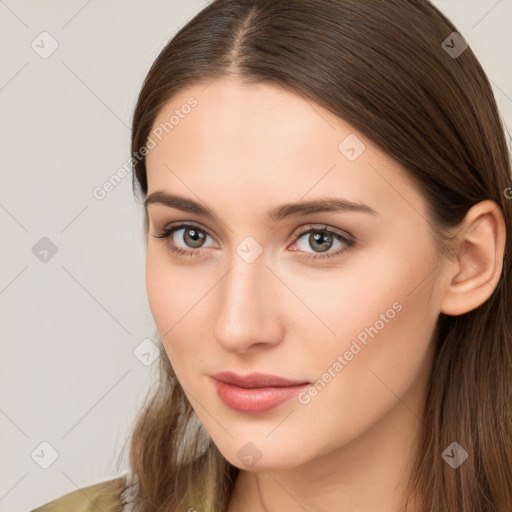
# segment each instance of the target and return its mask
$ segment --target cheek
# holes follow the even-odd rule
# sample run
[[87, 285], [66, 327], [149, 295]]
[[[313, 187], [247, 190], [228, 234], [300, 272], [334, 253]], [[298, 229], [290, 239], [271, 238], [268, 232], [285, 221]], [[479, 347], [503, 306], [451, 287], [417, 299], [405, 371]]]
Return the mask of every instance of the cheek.
[[170, 315], [175, 311], [176, 298], [176, 288], [172, 285], [172, 274], [162, 261], [161, 255], [150, 246], [147, 251], [146, 260], [146, 290], [151, 311], [158, 329], [161, 336], [172, 326]]
[[324, 367], [327, 361], [321, 354], [331, 357], [349, 349], [352, 341], [357, 338], [364, 347], [364, 342], [374, 337], [379, 339], [386, 338], [394, 329], [398, 329], [395, 335], [404, 330], [410, 333], [412, 329], [424, 330], [423, 321], [436, 306], [435, 302], [428, 303], [430, 290], [434, 276], [430, 275], [435, 265], [425, 251], [418, 250], [418, 255], [406, 254], [398, 247], [390, 247], [355, 256], [344, 265], [328, 273], [312, 272], [285, 276], [284, 281], [293, 282], [294, 292], [314, 315], [309, 313], [295, 301], [288, 304], [287, 313], [304, 334], [297, 336], [311, 352], [311, 361], [320, 361]]
[[204, 293], [213, 286], [214, 282], [208, 285], [208, 269], [203, 273], [196, 264], [188, 267], [177, 265], [171, 261], [165, 251], [158, 247], [151, 246], [147, 248], [146, 261], [146, 288], [150, 309], [165, 349], [173, 365], [177, 362], [181, 365], [185, 365], [190, 358], [199, 351], [198, 343], [206, 338], [206, 334], [200, 330], [205, 328], [204, 313]]
[[[308, 356], [312, 364], [310, 377], [317, 379], [314, 394], [306, 407], [311, 407], [306, 420], [314, 422], [314, 418], [327, 409], [335, 425], [346, 424], [345, 434], [350, 437], [373, 423], [413, 389], [420, 379], [427, 377], [426, 370], [430, 361], [431, 337], [439, 313], [432, 284], [435, 277], [433, 260], [418, 248], [416, 256], [405, 254], [399, 259], [396, 250], [360, 261], [366, 270], [353, 268], [345, 274], [343, 279], [333, 280], [327, 291], [330, 300], [321, 299], [319, 295], [312, 298], [311, 308], [320, 313], [325, 321], [335, 332], [337, 336], [327, 336], [319, 348], [317, 333], [315, 346], [309, 345]], [[419, 414], [414, 403], [406, 405]], [[312, 331], [302, 339], [314, 339]]]

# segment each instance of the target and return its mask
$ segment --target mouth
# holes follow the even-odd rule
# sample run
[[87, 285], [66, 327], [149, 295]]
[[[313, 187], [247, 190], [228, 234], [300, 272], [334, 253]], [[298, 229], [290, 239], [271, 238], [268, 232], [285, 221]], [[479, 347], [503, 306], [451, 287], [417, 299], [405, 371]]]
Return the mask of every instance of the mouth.
[[266, 412], [274, 408], [296, 395], [311, 383], [303, 381], [295, 381], [267, 374], [255, 373], [246, 376], [242, 376], [229, 372], [222, 372], [211, 376], [217, 394], [225, 405], [238, 412], [249, 414], [256, 414]]

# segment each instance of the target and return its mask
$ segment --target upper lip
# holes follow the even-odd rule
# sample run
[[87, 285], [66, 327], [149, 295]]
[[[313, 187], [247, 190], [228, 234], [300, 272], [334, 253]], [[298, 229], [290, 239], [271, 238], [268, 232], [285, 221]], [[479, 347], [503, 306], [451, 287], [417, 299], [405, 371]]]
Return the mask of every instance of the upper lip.
[[275, 386], [286, 387], [307, 384], [307, 381], [295, 381], [268, 374], [255, 372], [244, 376], [228, 371], [224, 371], [211, 375], [214, 379], [244, 388], [254, 388]]

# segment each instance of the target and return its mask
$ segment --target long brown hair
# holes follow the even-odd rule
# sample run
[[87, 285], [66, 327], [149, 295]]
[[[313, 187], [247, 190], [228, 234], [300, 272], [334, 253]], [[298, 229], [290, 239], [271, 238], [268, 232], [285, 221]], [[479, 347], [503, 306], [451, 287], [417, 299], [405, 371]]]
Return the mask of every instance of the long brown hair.
[[[507, 228], [503, 270], [492, 296], [479, 307], [461, 316], [440, 315], [436, 331], [436, 349], [413, 472], [408, 490], [418, 496], [425, 512], [492, 512], [512, 510], [512, 375], [511, 282], [512, 204], [506, 191], [511, 191], [511, 163], [504, 126], [488, 79], [470, 47], [466, 48], [454, 25], [427, 0], [215, 0], [185, 25], [162, 50], [145, 79], [135, 109], [132, 128], [133, 190], [144, 198], [148, 190], [145, 160], [141, 153], [149, 139], [158, 112], [175, 94], [191, 85], [228, 76], [248, 84], [262, 82], [279, 86], [313, 101], [338, 115], [402, 165], [423, 193], [428, 206], [430, 224], [440, 249], [448, 255], [446, 230], [458, 226], [471, 206], [489, 198], [501, 208]], [[177, 379], [163, 348], [158, 382], [137, 419], [130, 440], [130, 467], [136, 486], [132, 487], [136, 509], [142, 511], [225, 511], [239, 470], [224, 459], [200, 424]], [[466, 461], [455, 470], [440, 455], [454, 441], [470, 453]]]

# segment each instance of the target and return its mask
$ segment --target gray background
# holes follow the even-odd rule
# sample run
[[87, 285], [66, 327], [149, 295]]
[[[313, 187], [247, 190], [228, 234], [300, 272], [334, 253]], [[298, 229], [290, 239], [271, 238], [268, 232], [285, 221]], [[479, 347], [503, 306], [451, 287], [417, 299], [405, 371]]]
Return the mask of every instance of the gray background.
[[[0, 70], [0, 217], [1, 239], [0, 293], [2, 343], [0, 357], [0, 511], [23, 512], [84, 486], [118, 476], [111, 463], [118, 453], [144, 395], [155, 374], [156, 366], [140, 361], [156, 332], [145, 292], [142, 209], [132, 196], [131, 173], [100, 201], [93, 196], [93, 190], [107, 181], [129, 159], [129, 128], [136, 97], [149, 66], [172, 35], [208, 2], [201, 0], [103, 0], [42, 1], [0, 0], [1, 63]], [[454, 22], [480, 60], [492, 82], [501, 113], [512, 133], [512, 0], [438, 0], [433, 2]], [[48, 57], [53, 43], [58, 48]]]

